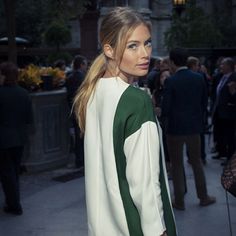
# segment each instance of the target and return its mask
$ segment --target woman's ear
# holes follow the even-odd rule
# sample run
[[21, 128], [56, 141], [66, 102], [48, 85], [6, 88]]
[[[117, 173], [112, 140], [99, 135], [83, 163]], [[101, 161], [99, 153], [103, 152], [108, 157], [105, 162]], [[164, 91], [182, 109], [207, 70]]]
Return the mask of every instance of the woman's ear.
[[108, 44], [105, 44], [103, 47], [104, 54], [110, 59], [114, 59], [113, 55], [113, 51], [114, 52], [112, 47]]

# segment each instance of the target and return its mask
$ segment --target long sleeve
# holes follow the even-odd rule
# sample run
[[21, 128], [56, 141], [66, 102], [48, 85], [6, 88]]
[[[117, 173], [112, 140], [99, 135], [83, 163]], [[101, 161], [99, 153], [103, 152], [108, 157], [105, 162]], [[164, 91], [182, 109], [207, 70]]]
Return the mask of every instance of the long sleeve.
[[165, 174], [161, 157], [160, 142], [157, 125], [150, 97], [142, 91], [129, 87], [123, 94], [119, 102], [116, 112], [113, 131], [114, 141], [114, 148], [116, 159], [116, 166], [118, 175], [120, 191], [123, 203], [130, 234], [130, 236], [157, 236], [162, 235], [166, 228], [172, 228], [170, 236], [175, 236], [175, 223], [168, 193], [167, 180], [164, 178]]
[[140, 216], [142, 229], [145, 236], [161, 235], [166, 229], [163, 214], [163, 209], [159, 179], [160, 168], [159, 163], [160, 154], [159, 145], [159, 140], [156, 123], [151, 121], [147, 121], [134, 133], [126, 139], [124, 147], [124, 152], [127, 160], [126, 175], [130, 190], [130, 193], [134, 203], [138, 210]]

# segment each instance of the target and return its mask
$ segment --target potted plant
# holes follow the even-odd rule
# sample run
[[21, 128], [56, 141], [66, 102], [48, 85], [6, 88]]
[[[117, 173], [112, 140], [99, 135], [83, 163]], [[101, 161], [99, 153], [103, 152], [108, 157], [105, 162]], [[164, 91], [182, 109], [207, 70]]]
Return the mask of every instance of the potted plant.
[[40, 90], [40, 89], [45, 90], [50, 90], [57, 89], [63, 86], [65, 81], [65, 72], [59, 69], [60, 68], [44, 67], [39, 67], [35, 65], [31, 64], [30, 65], [23, 69], [19, 69], [19, 78], [18, 83], [23, 87], [32, 92]]

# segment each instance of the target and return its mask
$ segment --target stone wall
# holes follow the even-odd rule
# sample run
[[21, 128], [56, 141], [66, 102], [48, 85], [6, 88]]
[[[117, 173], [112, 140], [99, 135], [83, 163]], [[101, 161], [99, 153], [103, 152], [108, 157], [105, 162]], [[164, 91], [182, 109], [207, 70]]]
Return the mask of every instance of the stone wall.
[[69, 152], [70, 141], [69, 134], [69, 112], [67, 103], [66, 92], [65, 88], [60, 90], [41, 92], [32, 93], [31, 95], [33, 110], [34, 121], [32, 126], [27, 144], [25, 148], [25, 152], [22, 164], [28, 172], [32, 172], [55, 168], [66, 164], [68, 160]]

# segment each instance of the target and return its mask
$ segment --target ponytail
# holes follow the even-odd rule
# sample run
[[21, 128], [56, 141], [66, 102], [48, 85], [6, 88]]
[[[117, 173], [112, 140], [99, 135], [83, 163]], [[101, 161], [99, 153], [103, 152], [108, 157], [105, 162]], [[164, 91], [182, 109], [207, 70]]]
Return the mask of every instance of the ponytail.
[[85, 132], [86, 111], [87, 105], [89, 100], [93, 93], [97, 83], [100, 78], [104, 75], [106, 67], [106, 60], [105, 56], [102, 52], [94, 61], [91, 66], [83, 82], [78, 90], [74, 99], [73, 106], [75, 112], [76, 118], [80, 128], [81, 132]]

